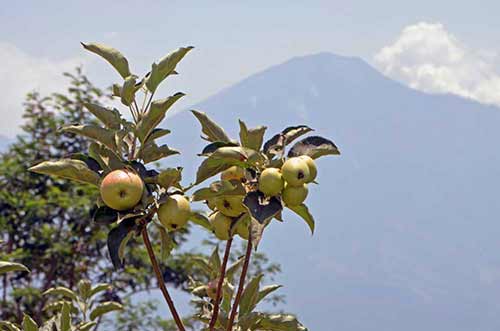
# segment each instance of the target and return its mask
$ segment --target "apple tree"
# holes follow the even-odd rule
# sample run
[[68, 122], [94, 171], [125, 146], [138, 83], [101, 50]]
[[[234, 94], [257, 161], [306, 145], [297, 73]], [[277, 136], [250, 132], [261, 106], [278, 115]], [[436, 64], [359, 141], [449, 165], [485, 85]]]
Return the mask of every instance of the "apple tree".
[[[305, 125], [289, 127], [264, 141], [266, 127], [249, 128], [240, 120], [239, 140], [233, 139], [203, 112], [191, 111], [201, 124], [202, 138], [208, 142], [200, 154], [203, 158], [192, 184], [182, 185], [182, 167], [159, 170], [154, 168], [155, 162], [180, 153], [167, 145], [158, 143], [158, 138], [168, 135], [171, 131], [159, 127], [169, 109], [185, 94], [177, 93], [165, 98], [154, 99], [158, 86], [171, 75], [177, 74], [176, 66], [194, 47], [178, 48], [153, 64], [150, 71], [141, 78], [130, 71], [127, 59], [118, 50], [99, 44], [82, 44], [85, 49], [102, 57], [112, 65], [122, 78], [121, 83], [113, 85], [113, 95], [130, 111], [131, 120], [124, 117], [117, 109], [86, 103], [85, 108], [99, 120], [100, 124], [75, 124], [64, 127], [63, 131], [91, 139], [88, 151], [55, 160], [47, 160], [30, 167], [31, 172], [65, 178], [95, 186], [101, 192], [95, 203], [93, 221], [107, 231], [107, 245], [112, 263], [116, 269], [124, 268], [130, 253], [126, 244], [133, 238], [138, 237], [142, 239], [162, 293], [179, 331], [187, 330], [167, 288], [149, 233], [158, 233], [163, 255], [169, 255], [172, 248], [172, 234], [185, 228], [189, 221], [211, 232], [226, 245], [221, 259], [217, 248], [207, 261], [198, 261], [210, 282], [200, 283], [194, 276], [190, 284], [196, 308], [196, 319], [203, 330], [307, 330], [292, 314], [272, 314], [256, 311], [257, 304], [278, 289], [278, 285], [262, 286], [263, 273], [246, 281], [252, 253], [257, 248], [266, 228], [274, 221], [283, 221], [282, 210], [287, 208], [305, 220], [310, 230], [314, 231], [314, 219], [305, 203], [310, 185], [315, 183], [317, 169], [314, 160], [321, 156], [341, 154], [333, 142], [320, 136], [311, 136], [297, 140], [314, 130]], [[246, 241], [245, 256], [228, 266], [233, 239], [236, 234]], [[211, 210], [207, 215], [191, 207], [198, 202], [205, 202]], [[206, 187], [197, 188], [190, 196], [187, 192], [217, 175], [221, 176]]]

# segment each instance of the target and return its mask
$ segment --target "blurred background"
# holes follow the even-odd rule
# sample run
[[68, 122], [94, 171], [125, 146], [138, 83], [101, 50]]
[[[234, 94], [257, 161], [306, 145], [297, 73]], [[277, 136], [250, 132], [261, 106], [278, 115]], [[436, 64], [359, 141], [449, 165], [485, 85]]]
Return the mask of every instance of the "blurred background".
[[[500, 139], [500, 41], [499, 2], [493, 2], [420, 1], [377, 1], [240, 2], [236, 1], [127, 1], [113, 2], [89, 1], [11, 2], [0, 9], [0, 185], [0, 230], [4, 239], [12, 235], [13, 244], [0, 254], [25, 262], [37, 271], [38, 279], [17, 278], [17, 284], [30, 285], [30, 291], [8, 290], [21, 304], [32, 307], [51, 272], [75, 276], [82, 272], [95, 279], [103, 279], [120, 285], [119, 297], [132, 292], [135, 306], [159, 296], [137, 256], [136, 279], [111, 272], [100, 230], [86, 226], [89, 201], [80, 194], [85, 189], [25, 174], [24, 167], [44, 157], [57, 155], [69, 146], [79, 150], [86, 147], [85, 141], [67, 141], [53, 133], [63, 122], [81, 120], [81, 100], [98, 100], [107, 103], [107, 88], [120, 78], [113, 69], [97, 57], [84, 51], [78, 42], [102, 42], [121, 50], [128, 58], [133, 72], [141, 76], [150, 70], [150, 64], [179, 46], [196, 46], [177, 67], [178, 74], [161, 87], [157, 95], [164, 97], [180, 90], [186, 94], [161, 126], [174, 131], [164, 141], [184, 154], [168, 159], [164, 166], [185, 166], [184, 184], [192, 182], [204, 143], [199, 137], [199, 125], [188, 109], [204, 110], [234, 137], [238, 136], [238, 117], [250, 126], [267, 125], [268, 138], [289, 125], [306, 124], [336, 143], [343, 155], [319, 160], [318, 186], [312, 187], [308, 204], [316, 217], [317, 231], [312, 237], [305, 223], [296, 216], [285, 212], [284, 223], [273, 223], [266, 232], [258, 251], [265, 254], [254, 268], [270, 268], [275, 282], [285, 285], [276, 299], [263, 305], [264, 309], [296, 313], [301, 321], [313, 331], [416, 330], [492, 330], [500, 328], [500, 232], [499, 217], [500, 157], [497, 150]], [[175, 294], [184, 315], [190, 312], [183, 275], [178, 268], [189, 254], [207, 254], [211, 235], [194, 226], [188, 240], [179, 236], [178, 258], [163, 262], [172, 275], [179, 275]], [[58, 219], [74, 225], [93, 246], [81, 249], [78, 238], [67, 243], [53, 231]], [[139, 317], [142, 309], [164, 315], [167, 307], [162, 303], [134, 308]], [[17, 307], [4, 305], [2, 314], [16, 314]], [[71, 270], [58, 269], [73, 262]], [[51, 266], [50, 254], [59, 257]], [[124, 322], [131, 331], [141, 329]], [[67, 285], [76, 279], [63, 278]], [[43, 207], [50, 204], [54, 214]]]

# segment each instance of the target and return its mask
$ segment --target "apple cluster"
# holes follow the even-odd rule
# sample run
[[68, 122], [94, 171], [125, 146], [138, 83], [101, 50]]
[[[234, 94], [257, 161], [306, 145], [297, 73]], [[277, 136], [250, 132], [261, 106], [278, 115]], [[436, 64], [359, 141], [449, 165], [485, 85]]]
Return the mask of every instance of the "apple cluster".
[[[106, 206], [118, 211], [122, 211], [129, 210], [136, 206], [142, 199], [145, 189], [145, 184], [139, 175], [131, 169], [124, 168], [112, 171], [103, 178], [100, 185], [100, 191], [101, 197]], [[186, 225], [191, 215], [190, 201], [184, 195], [180, 194], [173, 194], [166, 197], [165, 201], [160, 204], [157, 211], [158, 219], [163, 226], [170, 231], [178, 230]]]

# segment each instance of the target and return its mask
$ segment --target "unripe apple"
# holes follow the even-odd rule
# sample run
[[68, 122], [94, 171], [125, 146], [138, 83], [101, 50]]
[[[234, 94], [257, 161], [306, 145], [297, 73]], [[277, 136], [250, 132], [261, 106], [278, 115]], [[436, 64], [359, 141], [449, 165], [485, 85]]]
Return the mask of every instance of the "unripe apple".
[[100, 190], [101, 198], [107, 206], [113, 209], [121, 211], [133, 208], [134, 206], [138, 204], [142, 197], [144, 189], [144, 184], [140, 176], [133, 171], [128, 169], [119, 169], [111, 172], [105, 176], [100, 185]]
[[206, 199], [206, 203], [209, 208], [209, 209], [214, 210], [216, 209], [216, 198], [211, 198], [207, 200]]
[[243, 181], [243, 179], [246, 179], [245, 174], [245, 169], [242, 168], [237, 166], [232, 166], [221, 173], [221, 180], [229, 180], [227, 181], [234, 180]]
[[317, 175], [317, 168], [315, 162], [311, 157], [306, 155], [303, 155], [299, 157], [299, 158], [305, 161], [307, 164], [309, 171], [310, 174], [306, 182], [309, 183], [315, 180], [315, 179]]
[[279, 194], [283, 190], [284, 186], [284, 181], [281, 173], [279, 169], [275, 168], [266, 168], [261, 174], [259, 180], [259, 190], [267, 196], [274, 196]]
[[303, 203], [305, 200], [308, 194], [308, 189], [306, 184], [302, 184], [301, 186], [296, 186], [286, 185], [282, 193], [282, 199], [284, 203], [288, 206], [297, 206]]
[[209, 217], [213, 230], [214, 233], [217, 238], [221, 240], [229, 240], [230, 236], [230, 228], [232, 223], [232, 219], [229, 217], [220, 212], [215, 212]]
[[243, 239], [248, 240], [250, 235], [249, 226], [249, 218], [245, 218], [237, 223], [235, 231], [237, 235], [238, 235]]
[[178, 194], [175, 194], [168, 197], [166, 202], [160, 205], [157, 213], [160, 221], [162, 225], [170, 231], [176, 230], [185, 226], [189, 219], [191, 215], [191, 211], [190, 204], [186, 197]]
[[292, 186], [300, 186], [305, 183], [308, 179], [310, 175], [309, 168], [306, 162], [302, 159], [298, 157], [294, 157], [287, 160], [283, 165], [281, 169], [282, 175], [288, 184]]
[[246, 209], [243, 204], [243, 196], [236, 195], [232, 196], [228, 195], [229, 196], [222, 196], [217, 198], [215, 203], [217, 210], [227, 216], [231, 217], [235, 217], [241, 214], [246, 211]]

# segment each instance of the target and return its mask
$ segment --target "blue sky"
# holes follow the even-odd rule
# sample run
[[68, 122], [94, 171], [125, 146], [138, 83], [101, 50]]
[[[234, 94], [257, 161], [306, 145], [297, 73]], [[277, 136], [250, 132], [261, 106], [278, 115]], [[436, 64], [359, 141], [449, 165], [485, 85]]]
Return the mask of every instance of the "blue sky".
[[[80, 64], [84, 65], [93, 81], [106, 87], [119, 77], [94, 56], [83, 52], [78, 41], [97, 41], [112, 45], [127, 55], [135, 72], [141, 74], [147, 72], [151, 62], [179, 46], [194, 45], [197, 49], [187, 57], [180, 69], [182, 73], [171, 86], [188, 94], [181, 106], [195, 103], [251, 74], [295, 56], [326, 51], [342, 55], [358, 56], [376, 65], [387, 74], [422, 90], [443, 92], [442, 82], [429, 84], [426, 77], [414, 77], [423, 73], [420, 66], [409, 72], [390, 66], [402, 58], [414, 60], [415, 48], [424, 49], [432, 42], [432, 36], [440, 33], [436, 29], [425, 32], [424, 40], [398, 57], [387, 55], [380, 64], [375, 61], [376, 56], [385, 46], [392, 45], [405, 28], [423, 22], [440, 25], [442, 33], [457, 39], [467, 52], [480, 55], [491, 66], [498, 62], [499, 34], [500, 23], [496, 15], [500, 9], [500, 5], [497, 1], [461, 2], [447, 1], [310, 1], [306, 2], [290, 1], [122, 1], [118, 2], [88, 1], [25, 1], [11, 2], [0, 10], [0, 59], [2, 63], [0, 87], [5, 93], [0, 104], [0, 113], [7, 115], [0, 127], [0, 134], [11, 136], [19, 132], [22, 96], [31, 88], [46, 92], [64, 88], [64, 80], [59, 73]], [[467, 95], [467, 90], [445, 86], [443, 91]], [[438, 45], [429, 57], [438, 62], [442, 45]], [[469, 68], [461, 77], [468, 77], [473, 69]], [[484, 94], [485, 88], [475, 94]], [[477, 79], [471, 84], [478, 84]]]

